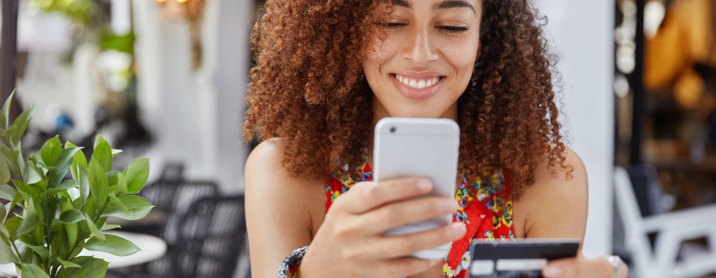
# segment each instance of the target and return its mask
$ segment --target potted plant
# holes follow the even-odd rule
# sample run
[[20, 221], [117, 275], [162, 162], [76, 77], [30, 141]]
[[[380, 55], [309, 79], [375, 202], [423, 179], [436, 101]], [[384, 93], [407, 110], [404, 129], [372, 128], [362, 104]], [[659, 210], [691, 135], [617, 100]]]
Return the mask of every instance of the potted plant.
[[[81, 149], [68, 141], [62, 145], [58, 136], [47, 140], [39, 151], [30, 155], [26, 161], [22, 155], [20, 139], [25, 131], [37, 105], [21, 113], [10, 126], [8, 116], [12, 94], [0, 110], [0, 198], [9, 201], [5, 206], [0, 206], [0, 264], [14, 263], [18, 277], [35, 278], [76, 277], [87, 278], [104, 277], [109, 262], [94, 257], [78, 256], [82, 249], [105, 252], [120, 256], [130, 255], [141, 250], [127, 239], [101, 232], [120, 227], [107, 224], [106, 219], [110, 216], [130, 220], [140, 219], [147, 215], [153, 206], [145, 199], [132, 194], [137, 193], [145, 186], [149, 172], [149, 158], [135, 158], [124, 171], [112, 171], [112, 160], [121, 150], [112, 149], [106, 140], [99, 136], [95, 139], [91, 160], [87, 160]], [[65, 179], [68, 170], [71, 174], [72, 179]]]

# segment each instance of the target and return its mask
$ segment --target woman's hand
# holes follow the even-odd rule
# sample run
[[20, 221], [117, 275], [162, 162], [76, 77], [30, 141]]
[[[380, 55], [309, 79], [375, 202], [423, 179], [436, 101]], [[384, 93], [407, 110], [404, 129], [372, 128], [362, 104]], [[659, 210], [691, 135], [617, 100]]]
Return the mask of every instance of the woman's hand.
[[451, 198], [434, 197], [414, 198], [429, 193], [433, 187], [429, 179], [419, 178], [403, 178], [382, 182], [360, 182], [335, 200], [326, 216], [325, 220], [313, 239], [300, 266], [299, 277], [395, 277], [409, 275], [423, 271], [443, 260], [425, 260], [407, 256], [418, 251], [442, 245], [463, 237], [466, 229], [462, 223], [456, 223], [432, 230], [411, 234], [388, 237], [381, 235], [386, 231], [403, 225], [453, 213], [457, 208], [457, 203]]
[[[585, 259], [581, 257], [563, 259], [551, 261], [542, 271], [542, 275], [546, 278], [574, 278], [578, 277], [591, 278], [612, 278], [614, 274], [614, 268], [605, 258]], [[624, 264], [619, 278], [626, 278], [628, 273], [628, 267]]]

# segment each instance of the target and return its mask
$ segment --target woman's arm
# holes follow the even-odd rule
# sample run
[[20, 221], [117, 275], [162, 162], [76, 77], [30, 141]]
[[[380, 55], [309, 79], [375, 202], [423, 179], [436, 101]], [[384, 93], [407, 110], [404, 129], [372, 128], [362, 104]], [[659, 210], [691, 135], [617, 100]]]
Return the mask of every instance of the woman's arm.
[[[549, 168], [547, 162], [540, 163], [535, 172], [535, 184], [527, 187], [524, 194], [514, 209], [526, 215], [524, 227], [525, 238], [578, 238], [583, 241], [586, 228], [588, 205], [588, 186], [587, 175], [584, 165], [579, 157], [571, 149], [567, 149], [565, 165], [571, 165], [573, 170], [570, 176], [565, 175], [566, 171], [557, 166]], [[613, 267], [603, 258], [587, 260], [581, 257], [581, 246], [577, 257], [553, 261], [543, 270], [544, 277], [580, 277], [611, 278], [613, 274]], [[625, 266], [620, 276], [626, 278], [628, 270]]]
[[546, 160], [539, 164], [535, 170], [535, 184], [526, 187], [524, 193], [515, 205], [515, 214], [524, 214], [524, 237], [529, 238], [576, 238], [583, 240], [586, 228], [588, 205], [588, 189], [587, 174], [581, 159], [571, 149], [567, 149], [565, 165], [571, 166], [573, 170], [567, 177], [567, 170], [557, 165], [550, 167]]
[[293, 250], [310, 244], [312, 235], [312, 223], [311, 210], [319, 209], [324, 207], [323, 187], [321, 181], [313, 180], [297, 177], [289, 177], [280, 164], [285, 143], [282, 139], [270, 139], [259, 144], [251, 153], [246, 164], [245, 175], [246, 212], [252, 272], [253, 277], [276, 277], [279, 265]]

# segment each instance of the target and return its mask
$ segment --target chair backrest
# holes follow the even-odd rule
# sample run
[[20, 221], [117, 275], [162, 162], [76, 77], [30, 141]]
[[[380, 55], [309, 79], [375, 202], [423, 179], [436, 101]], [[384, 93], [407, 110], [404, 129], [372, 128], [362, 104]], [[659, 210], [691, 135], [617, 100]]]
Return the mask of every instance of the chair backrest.
[[637, 200], [633, 190], [629, 176], [627, 172], [624, 168], [617, 166], [614, 171], [614, 193], [620, 218], [624, 227], [624, 244], [627, 250], [631, 253], [636, 273], [641, 277], [652, 277], [647, 274], [650, 273], [649, 264], [651, 261], [651, 246], [649, 243], [648, 236], [644, 230], [643, 220]]
[[214, 196], [202, 199], [194, 203], [184, 215], [179, 226], [173, 256], [174, 273], [182, 277], [206, 277], [229, 278], [233, 275], [246, 233], [246, 227], [243, 196], [223, 197]]
[[160, 233], [161, 237], [170, 244], [174, 243], [176, 236], [176, 232], [181, 218], [191, 204], [204, 197], [217, 196], [219, 192], [216, 184], [208, 181], [193, 181], [165, 182], [161, 180], [143, 189], [140, 194], [156, 207], [154, 208], [164, 211], [167, 215], [167, 219]]
[[614, 172], [614, 177], [615, 195], [620, 216], [625, 225], [625, 228], [630, 229], [630, 225], [640, 224], [642, 220], [640, 209], [637, 203], [635, 194], [633, 190], [628, 172], [624, 168], [617, 166]]
[[216, 184], [208, 181], [203, 182], [195, 181], [185, 181], [180, 183], [176, 186], [176, 190], [173, 196], [172, 205], [168, 213], [167, 220], [162, 236], [169, 244], [175, 243], [177, 230], [180, 224], [181, 219], [190, 207], [195, 201], [205, 197], [217, 196], [219, 192]]

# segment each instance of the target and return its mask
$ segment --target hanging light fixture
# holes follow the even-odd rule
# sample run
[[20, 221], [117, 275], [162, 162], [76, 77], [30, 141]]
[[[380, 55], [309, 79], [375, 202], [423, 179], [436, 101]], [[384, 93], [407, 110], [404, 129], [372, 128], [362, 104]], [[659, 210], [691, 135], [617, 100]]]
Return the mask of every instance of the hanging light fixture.
[[156, 0], [162, 7], [163, 13], [169, 18], [177, 20], [188, 21], [189, 25], [192, 51], [192, 68], [197, 69], [201, 66], [202, 60], [201, 29], [201, 21], [203, 17], [204, 4], [207, 0]]

